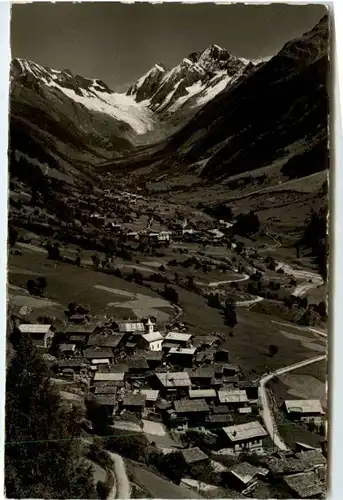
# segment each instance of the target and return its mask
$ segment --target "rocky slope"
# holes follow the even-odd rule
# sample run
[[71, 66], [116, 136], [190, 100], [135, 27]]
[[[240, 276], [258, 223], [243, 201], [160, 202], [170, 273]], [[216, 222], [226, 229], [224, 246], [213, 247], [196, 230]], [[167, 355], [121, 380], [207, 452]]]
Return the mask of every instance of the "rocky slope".
[[151, 110], [127, 96], [113, 92], [103, 81], [84, 78], [78, 75], [73, 75], [69, 70], [59, 71], [43, 67], [31, 61], [16, 58], [11, 64], [10, 121], [10, 140], [11, 148], [28, 157], [62, 169], [69, 173], [77, 174], [78, 170], [89, 172], [90, 167], [108, 158], [118, 156], [131, 150], [140, 137], [148, 135], [159, 128], [159, 121]]
[[225, 89], [230, 88], [237, 82], [250, 75], [263, 62], [255, 61], [250, 61], [233, 56], [226, 50], [217, 45], [213, 45], [202, 52], [194, 52], [182, 60], [180, 64], [169, 70], [159, 63], [155, 65], [128, 90], [127, 95], [134, 97], [137, 102], [142, 102], [159, 115], [161, 119], [175, 126], [184, 125], [197, 111], [218, 94]]

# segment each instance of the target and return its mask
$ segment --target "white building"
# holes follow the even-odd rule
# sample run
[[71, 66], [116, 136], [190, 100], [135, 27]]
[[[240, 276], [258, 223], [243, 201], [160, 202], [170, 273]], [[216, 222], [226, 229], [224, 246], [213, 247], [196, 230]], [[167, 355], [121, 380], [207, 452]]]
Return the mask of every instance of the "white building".
[[227, 436], [233, 449], [235, 453], [239, 453], [249, 451], [257, 453], [261, 453], [263, 450], [263, 438], [267, 436], [267, 432], [257, 420], [252, 422], [236, 425], [225, 427], [223, 427], [223, 430]]
[[29, 335], [33, 343], [37, 348], [41, 348], [48, 349], [51, 345], [54, 337], [54, 333], [51, 329], [51, 325], [43, 324], [21, 324], [19, 327], [20, 332], [24, 333]]
[[152, 351], [161, 351], [162, 349], [162, 343], [164, 339], [162, 335], [159, 331], [154, 331], [154, 325], [149, 317], [147, 324], [146, 322], [147, 333], [141, 335], [141, 343], [142, 347], [148, 349]]

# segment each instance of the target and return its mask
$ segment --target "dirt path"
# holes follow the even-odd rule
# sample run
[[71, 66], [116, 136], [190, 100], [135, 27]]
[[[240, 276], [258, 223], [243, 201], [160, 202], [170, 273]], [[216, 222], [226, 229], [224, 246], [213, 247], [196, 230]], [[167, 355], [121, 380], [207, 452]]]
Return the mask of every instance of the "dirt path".
[[277, 269], [283, 269], [284, 272], [289, 275], [294, 276], [294, 278], [304, 280], [304, 282], [296, 286], [292, 293], [293, 296], [300, 297], [304, 296], [310, 289], [315, 288], [324, 284], [324, 281], [321, 276], [317, 273], [294, 268], [288, 264], [281, 262], [277, 262]]
[[112, 452], [108, 452], [108, 453], [112, 460], [114, 465], [114, 469], [113, 473], [115, 478], [114, 485], [108, 497], [108, 500], [113, 500], [117, 499], [126, 500], [130, 499], [131, 492], [130, 483], [127, 475], [126, 470], [125, 464], [123, 458], [119, 455]]
[[270, 380], [278, 376], [311, 364], [324, 360], [327, 355], [323, 355], [308, 359], [285, 367], [264, 375], [260, 380], [259, 391], [259, 396], [262, 406], [262, 413], [261, 415], [263, 419], [265, 427], [274, 443], [276, 447], [282, 450], [288, 450], [287, 446], [279, 434], [275, 421], [271, 406], [268, 400], [267, 390], [266, 386]]
[[214, 282], [206, 283], [196, 281], [195, 283], [198, 285], [202, 286], [217, 287], [221, 285], [228, 284], [234, 282], [239, 282], [244, 281], [249, 279], [249, 277], [247, 274], [243, 274], [243, 276], [239, 278], [236, 278], [228, 280]]
[[235, 305], [238, 307], [247, 307], [255, 304], [265, 299], [264, 298], [259, 296], [258, 296], [253, 299], [250, 300], [240, 301], [235, 302]]

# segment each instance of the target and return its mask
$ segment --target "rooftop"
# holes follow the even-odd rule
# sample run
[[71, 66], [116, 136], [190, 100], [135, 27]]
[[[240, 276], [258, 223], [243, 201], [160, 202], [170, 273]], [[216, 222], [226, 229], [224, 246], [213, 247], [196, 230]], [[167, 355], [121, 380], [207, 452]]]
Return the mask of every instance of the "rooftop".
[[178, 400], [174, 401], [174, 407], [176, 412], [178, 413], [199, 412], [209, 412], [210, 408], [209, 407], [204, 399], [197, 399], [192, 401], [188, 400]]
[[239, 403], [248, 402], [246, 391], [237, 389], [238, 390], [230, 390], [222, 389], [218, 391], [218, 397], [220, 402], [223, 403]]
[[165, 373], [156, 373], [156, 375], [160, 381], [163, 385], [163, 386], [171, 388], [174, 387], [189, 387], [192, 385], [189, 376], [187, 372], [169, 372]]
[[110, 363], [110, 360], [107, 358], [98, 358], [96, 359], [92, 359], [92, 361], [91, 361], [93, 365], [108, 364]]
[[169, 354], [179, 354], [190, 355], [194, 355], [196, 350], [196, 348], [186, 348], [178, 347], [174, 347], [170, 349]]
[[151, 342], [158, 341], [163, 339], [163, 337], [160, 332], [156, 331], [150, 333], [144, 334], [142, 336], [147, 342]]
[[242, 462], [235, 465], [231, 468], [230, 469], [230, 473], [236, 476], [240, 481], [246, 485], [247, 484], [257, 475], [258, 471], [258, 467], [254, 466], [247, 462]]
[[51, 325], [45, 324], [22, 324], [18, 326], [21, 333], [36, 333], [45, 334], [49, 332], [51, 327]]
[[214, 376], [214, 369], [211, 367], [204, 367], [196, 369], [188, 370], [188, 375], [189, 373], [190, 378], [208, 378], [212, 379]]
[[149, 401], [155, 401], [157, 400], [159, 395], [159, 391], [158, 390], [146, 389], [141, 389], [140, 392], [141, 394], [146, 396], [146, 400]]
[[296, 493], [299, 498], [310, 498], [317, 495], [324, 493], [325, 488], [324, 484], [320, 482], [314, 472], [310, 472], [306, 473], [303, 473], [292, 475], [285, 476], [284, 479], [285, 482], [292, 492]]
[[181, 450], [181, 453], [186, 463], [190, 465], [200, 461], [207, 460], [208, 456], [201, 450], [197, 447], [193, 447], [195, 448], [190, 448]]
[[189, 397], [192, 399], [203, 398], [210, 397], [210, 398], [214, 397], [214, 399], [217, 395], [217, 392], [213, 389], [199, 389], [197, 390], [193, 389], [189, 389]]
[[223, 430], [227, 435], [230, 441], [234, 442], [252, 439], [265, 437], [268, 433], [266, 431], [258, 421], [251, 422], [227, 427], [224, 427]]
[[146, 395], [142, 394], [139, 394], [129, 393], [127, 394], [126, 394], [123, 400], [123, 405], [126, 406], [144, 406], [145, 404], [146, 399]]
[[75, 344], [70, 344], [64, 343], [59, 346], [60, 351], [74, 351], [76, 347]]
[[97, 326], [98, 325], [90, 324], [79, 325], [69, 324], [65, 330], [66, 333], [74, 333], [91, 334], [96, 330]]
[[95, 388], [95, 394], [116, 394], [118, 389], [118, 388], [116, 385], [106, 384], [107, 385], [103, 384], [96, 387]]
[[141, 358], [133, 357], [132, 358], [128, 358], [127, 361], [129, 368], [144, 369], [148, 369], [149, 367], [145, 358]]
[[122, 332], [145, 332], [145, 327], [142, 321], [127, 321], [125, 322], [120, 322], [118, 323], [119, 331]]
[[166, 341], [170, 341], [172, 340], [174, 341], [185, 342], [189, 341], [192, 337], [192, 334], [183, 333], [179, 332], [174, 332], [172, 331], [168, 333], [165, 338]]
[[124, 379], [124, 373], [103, 372], [102, 372], [96, 372], [94, 376], [94, 381], [123, 381]]
[[285, 400], [285, 404], [286, 408], [289, 413], [293, 412], [298, 413], [315, 413], [324, 414], [322, 406], [320, 400]]
[[297, 458], [302, 460], [308, 467], [314, 467], [322, 466], [326, 465], [327, 461], [323, 454], [320, 451], [316, 450], [308, 450], [310, 451], [306, 451], [295, 454]]
[[95, 397], [95, 403], [101, 406], [114, 406], [116, 402], [115, 396], [113, 395], [98, 395], [96, 396]]
[[98, 334], [92, 334], [89, 338], [87, 344], [89, 346], [95, 346], [110, 347], [112, 348], [117, 347], [123, 337], [123, 334], [115, 333], [112, 335], [107, 335], [105, 336], [100, 333]]
[[84, 352], [85, 357], [89, 359], [109, 358], [113, 358], [113, 354], [112, 349], [108, 348], [106, 349], [98, 349], [100, 350], [94, 349], [86, 349]]

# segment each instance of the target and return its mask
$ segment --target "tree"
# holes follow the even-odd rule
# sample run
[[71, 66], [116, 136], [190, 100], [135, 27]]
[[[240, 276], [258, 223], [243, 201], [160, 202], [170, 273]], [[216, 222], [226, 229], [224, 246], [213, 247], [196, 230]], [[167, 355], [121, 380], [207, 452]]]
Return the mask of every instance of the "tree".
[[229, 326], [233, 328], [237, 323], [236, 313], [235, 306], [234, 302], [231, 300], [227, 300], [225, 304], [224, 313], [225, 318], [226, 322]]
[[36, 283], [38, 288], [43, 291], [47, 286], [47, 281], [45, 277], [43, 276], [37, 278]]
[[34, 292], [36, 285], [35, 281], [31, 279], [29, 279], [26, 284], [28, 292], [32, 295], [34, 294]]
[[6, 383], [6, 430], [5, 477], [6, 495], [10, 498], [88, 498], [93, 487], [90, 469], [79, 456], [80, 419], [81, 415], [77, 410], [66, 407], [55, 388], [51, 383], [48, 374], [48, 368], [33, 346], [29, 337], [16, 331], [11, 340], [15, 349], [15, 355], [8, 369]]
[[221, 308], [221, 303], [219, 293], [214, 294], [212, 293], [210, 294], [209, 294], [207, 298], [209, 307], [217, 308]]
[[273, 344], [269, 345], [269, 353], [270, 357], [274, 357], [278, 352], [278, 347], [275, 345], [271, 345]]
[[165, 285], [163, 294], [165, 299], [175, 304], [178, 304], [179, 300], [179, 295], [175, 289], [173, 287]]

